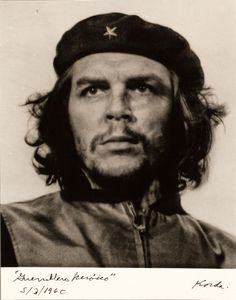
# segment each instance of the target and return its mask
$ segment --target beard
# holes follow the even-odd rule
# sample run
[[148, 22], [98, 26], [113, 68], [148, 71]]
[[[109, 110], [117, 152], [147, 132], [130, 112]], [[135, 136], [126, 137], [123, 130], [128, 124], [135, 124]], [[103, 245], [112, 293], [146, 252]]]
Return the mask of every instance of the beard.
[[98, 155], [98, 149], [99, 145], [113, 134], [113, 130], [108, 130], [105, 134], [96, 135], [92, 140], [89, 147], [84, 146], [82, 141], [77, 137], [76, 141], [78, 158], [82, 169], [90, 181], [91, 181], [101, 188], [110, 189], [119, 191], [128, 189], [131, 191], [141, 188], [154, 178], [158, 178], [160, 175], [167, 159], [168, 159], [168, 141], [167, 134], [162, 135], [150, 140], [144, 135], [125, 127], [121, 133], [129, 137], [133, 142], [133, 143], [139, 145], [139, 147], [132, 147], [128, 149], [115, 151], [109, 155]]

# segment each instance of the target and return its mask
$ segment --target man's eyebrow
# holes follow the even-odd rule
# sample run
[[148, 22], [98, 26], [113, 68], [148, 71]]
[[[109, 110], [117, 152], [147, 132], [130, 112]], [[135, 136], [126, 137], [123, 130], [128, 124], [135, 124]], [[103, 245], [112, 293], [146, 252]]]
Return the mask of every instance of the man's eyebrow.
[[172, 93], [172, 87], [171, 85], [169, 86], [164, 82], [162, 78], [155, 74], [148, 74], [146, 75], [142, 75], [132, 76], [127, 79], [126, 83], [127, 87], [140, 83], [145, 82], [154, 82], [154, 86], [157, 90], [158, 94], [165, 95], [171, 95]]
[[159, 76], [153, 73], [149, 73], [151, 74], [146, 74], [142, 75], [144, 74], [130, 76], [129, 75], [128, 80], [153, 80], [164, 83], [162, 78]]
[[77, 87], [78, 87], [89, 84], [95, 84], [108, 85], [108, 81], [105, 79], [103, 79], [95, 77], [89, 77], [85, 76], [87, 77], [83, 77], [77, 80], [76, 83]]
[[[130, 87], [137, 84], [145, 82], [152, 81], [154, 82], [154, 86], [158, 95], [169, 96], [171, 96], [173, 92], [172, 90], [172, 86], [168, 86], [168, 85], [164, 83], [163, 79], [159, 76], [151, 73], [151, 74], [129, 76], [125, 81], [126, 83], [126, 87]], [[109, 83], [107, 79], [104, 78], [85, 76], [80, 78], [76, 81], [76, 86], [79, 88], [85, 85], [101, 85], [107, 87], [109, 87]]]

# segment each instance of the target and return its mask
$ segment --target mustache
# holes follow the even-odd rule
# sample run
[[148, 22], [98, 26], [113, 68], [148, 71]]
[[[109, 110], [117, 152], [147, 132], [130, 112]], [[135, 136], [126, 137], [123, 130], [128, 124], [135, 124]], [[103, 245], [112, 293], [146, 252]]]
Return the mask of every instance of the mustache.
[[[121, 135], [123, 135], [130, 139], [135, 143], [141, 142], [145, 147], [149, 144], [149, 143], [145, 135], [142, 134], [130, 129], [131, 128], [125, 127], [122, 129]], [[107, 140], [111, 139], [116, 132], [113, 128], [109, 128], [105, 133], [99, 134], [94, 137], [91, 142], [90, 148], [92, 152], [96, 150], [97, 145], [105, 143]]]

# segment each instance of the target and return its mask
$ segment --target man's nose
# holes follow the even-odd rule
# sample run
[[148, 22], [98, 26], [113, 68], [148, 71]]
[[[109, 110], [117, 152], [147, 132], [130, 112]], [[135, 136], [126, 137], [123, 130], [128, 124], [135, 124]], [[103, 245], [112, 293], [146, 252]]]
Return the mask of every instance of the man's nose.
[[127, 96], [126, 92], [121, 91], [123, 92], [115, 92], [111, 93], [107, 107], [106, 114], [106, 119], [110, 121], [118, 121], [133, 122], [135, 119]]

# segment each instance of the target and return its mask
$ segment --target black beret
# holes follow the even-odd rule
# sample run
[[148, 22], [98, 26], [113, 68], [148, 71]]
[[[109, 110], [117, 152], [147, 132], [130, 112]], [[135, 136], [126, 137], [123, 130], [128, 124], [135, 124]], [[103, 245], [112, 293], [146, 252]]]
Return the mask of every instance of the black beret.
[[54, 67], [58, 76], [62, 75], [76, 60], [91, 54], [109, 52], [117, 52], [135, 54], [147, 57], [161, 63], [169, 69], [175, 72], [179, 78], [180, 85], [184, 90], [198, 89], [202, 89], [204, 82], [204, 75], [199, 58], [190, 48], [189, 44], [186, 39], [176, 32], [169, 28], [161, 25], [148, 22], [135, 15], [127, 15], [119, 13], [110, 13], [90, 17], [79, 22], [70, 29], [64, 33], [56, 48], [56, 56], [54, 60]]

